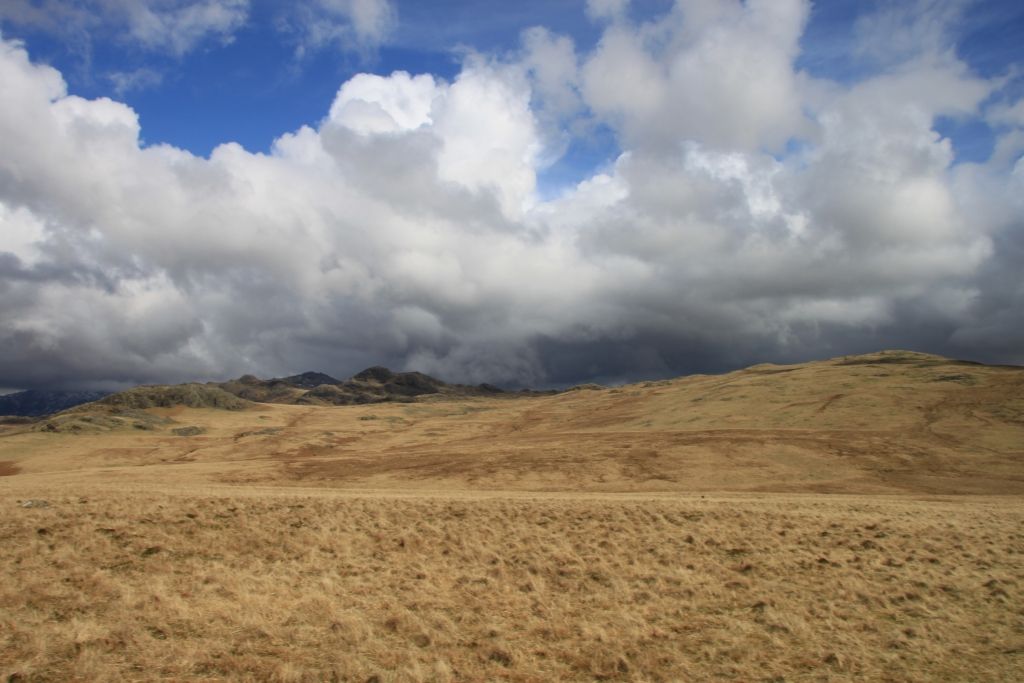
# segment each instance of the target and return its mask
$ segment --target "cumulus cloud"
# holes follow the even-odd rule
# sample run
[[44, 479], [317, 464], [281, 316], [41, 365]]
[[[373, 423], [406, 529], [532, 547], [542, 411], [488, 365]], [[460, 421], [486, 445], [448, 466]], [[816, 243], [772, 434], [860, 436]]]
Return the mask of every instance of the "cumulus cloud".
[[[0, 41], [0, 342], [0, 384], [19, 387], [167, 381], [318, 369], [342, 375], [376, 363], [431, 372], [452, 380], [531, 384], [621, 380], [898, 346], [1021, 363], [1024, 298], [1018, 275], [1024, 241], [1024, 162], [956, 164], [951, 142], [934, 131], [938, 116], [975, 116], [1000, 83], [977, 76], [947, 51], [914, 54], [850, 85], [801, 74], [793, 65], [809, 7], [799, 2], [711, 2], [684, 0], [664, 17], [642, 25], [611, 21], [594, 51], [579, 55], [572, 43], [546, 31], [526, 34], [522, 50], [505, 59], [470, 54], [451, 81], [426, 74], [357, 75], [341, 85], [322, 122], [280, 135], [267, 155], [225, 143], [204, 159], [167, 145], [142, 146], [136, 113], [118, 101], [70, 96], [58, 71], [33, 61], [20, 44]], [[615, 129], [622, 153], [574, 187], [549, 201], [538, 198], [537, 173], [555, 144], [545, 128], [591, 116]], [[547, 72], [538, 54], [558, 57]]]

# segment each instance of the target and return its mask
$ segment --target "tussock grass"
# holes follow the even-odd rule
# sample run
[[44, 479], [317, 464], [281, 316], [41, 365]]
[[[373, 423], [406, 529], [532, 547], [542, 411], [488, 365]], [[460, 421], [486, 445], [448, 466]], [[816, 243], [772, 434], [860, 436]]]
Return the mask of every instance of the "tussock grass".
[[65, 486], [29, 492], [50, 506], [24, 509], [15, 504], [27, 491], [1, 490], [0, 674], [7, 680], [130, 680], [425, 681], [488, 680], [1011, 681], [1024, 671], [1024, 510], [1016, 499], [960, 499], [950, 502], [838, 496], [708, 497], [553, 497], [458, 495], [353, 495], [222, 490], [185, 494]]

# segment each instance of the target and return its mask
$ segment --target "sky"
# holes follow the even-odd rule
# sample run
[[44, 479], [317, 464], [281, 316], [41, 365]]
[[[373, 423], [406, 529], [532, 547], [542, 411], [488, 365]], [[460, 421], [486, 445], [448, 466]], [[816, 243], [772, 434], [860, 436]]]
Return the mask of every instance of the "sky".
[[0, 386], [7, 389], [116, 388], [142, 383], [224, 379], [250, 373], [269, 378], [313, 369], [344, 378], [372, 364], [426, 372], [450, 381], [544, 387], [591, 381], [617, 383], [901, 347], [986, 362], [1024, 364], [1024, 4], [1013, 0], [745, 0], [525, 0], [518, 2], [359, 0], [7, 0], [0, 4]]

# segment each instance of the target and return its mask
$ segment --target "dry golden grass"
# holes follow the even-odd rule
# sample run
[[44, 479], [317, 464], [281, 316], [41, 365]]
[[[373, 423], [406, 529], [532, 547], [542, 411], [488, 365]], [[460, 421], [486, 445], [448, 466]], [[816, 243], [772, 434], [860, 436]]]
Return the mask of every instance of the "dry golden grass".
[[18, 680], [267, 680], [294, 681], [614, 680], [631, 681], [709, 680], [792, 681], [867, 680], [916, 681], [1019, 681], [1024, 668], [1024, 510], [1011, 500], [910, 501], [844, 497], [614, 497], [356, 496], [340, 494], [209, 491], [201, 495], [57, 488], [29, 492], [50, 502], [47, 508], [20, 508], [9, 491], [0, 496], [3, 584], [0, 588], [0, 673]]
[[[788, 367], [760, 366], [736, 373], [534, 398], [474, 399], [356, 407], [262, 405], [243, 411], [174, 408], [148, 409], [144, 429], [109, 428], [118, 420], [75, 421], [79, 431], [49, 432], [23, 425], [0, 426], [0, 681], [126, 680], [433, 681], [491, 680], [1024, 681], [1024, 371], [960, 364], [918, 354], [884, 354]], [[17, 501], [48, 500], [46, 507], [24, 507]]]

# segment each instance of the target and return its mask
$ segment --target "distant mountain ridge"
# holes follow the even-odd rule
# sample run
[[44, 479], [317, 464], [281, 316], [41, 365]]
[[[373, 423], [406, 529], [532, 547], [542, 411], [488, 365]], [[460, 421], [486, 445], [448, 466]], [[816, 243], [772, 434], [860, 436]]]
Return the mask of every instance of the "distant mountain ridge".
[[[380, 366], [373, 366], [344, 381], [323, 373], [310, 371], [286, 377], [264, 380], [249, 374], [226, 382], [188, 383], [173, 385], [142, 385], [113, 394], [97, 393], [97, 399], [87, 403], [83, 400], [60, 411], [42, 412], [30, 417], [11, 414], [7, 419], [8, 424], [30, 423], [36, 432], [92, 433], [123, 429], [150, 430], [163, 428], [174, 420], [148, 409], [182, 407], [230, 411], [243, 410], [259, 403], [332, 406], [393, 402], [410, 403], [422, 398], [439, 397], [454, 399], [491, 396], [527, 396], [556, 393], [524, 391], [507, 394], [498, 387], [486, 384], [472, 386], [447, 383], [420, 372], [395, 372]], [[85, 391], [80, 399], [90, 398]]]
[[450, 384], [420, 372], [395, 372], [381, 366], [372, 366], [346, 380], [340, 380], [323, 372], [309, 371], [285, 377], [264, 380], [250, 374], [226, 382], [190, 383], [175, 385], [143, 385], [116, 393], [100, 391], [53, 391], [31, 390], [0, 396], [0, 416], [43, 417], [93, 402], [115, 409], [140, 409], [178, 405], [234, 410], [242, 408], [249, 402], [307, 405], [355, 405], [385, 402], [410, 402], [426, 396], [466, 397], [499, 395], [506, 392], [491, 384], [468, 385]]
[[255, 402], [309, 405], [355, 405], [385, 402], [411, 402], [420, 397], [433, 396], [461, 397], [498, 395], [505, 393], [501, 388], [488, 384], [472, 385], [450, 384], [420, 372], [395, 372], [381, 366], [373, 366], [358, 373], [348, 380], [339, 380], [327, 374], [311, 371], [287, 377], [265, 380], [249, 375], [218, 384], [221, 389], [242, 399]]
[[59, 412], [78, 405], [98, 400], [110, 395], [110, 392], [100, 391], [56, 391], [28, 390], [0, 396], [0, 415], [36, 417]]

